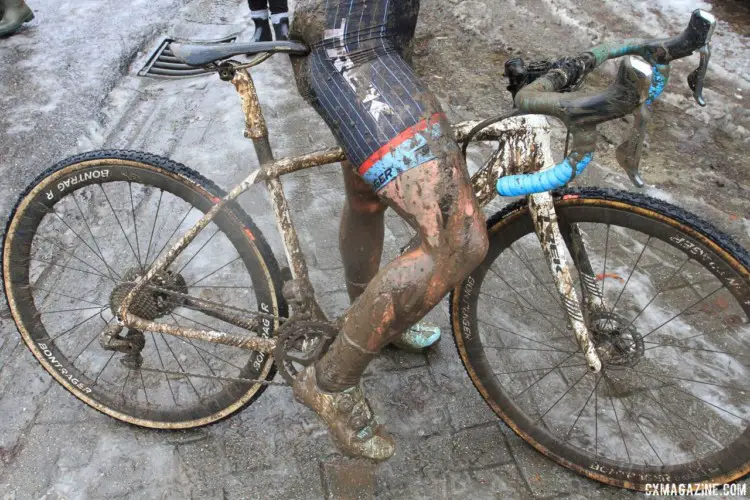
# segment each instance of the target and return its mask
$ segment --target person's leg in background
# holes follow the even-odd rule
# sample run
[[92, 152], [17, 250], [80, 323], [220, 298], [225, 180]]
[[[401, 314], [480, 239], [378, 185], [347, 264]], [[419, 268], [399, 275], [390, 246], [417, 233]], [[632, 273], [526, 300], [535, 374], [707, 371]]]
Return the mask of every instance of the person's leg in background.
[[[253, 42], [261, 42], [272, 41], [272, 36], [271, 23], [275, 33], [277, 41], [288, 40], [289, 28], [289, 24], [288, 5], [287, 0], [248, 0], [251, 13], [251, 18], [255, 25], [255, 32], [253, 38]], [[271, 24], [269, 24], [269, 5], [270, 7], [270, 20]]]
[[272, 41], [272, 37], [271, 28], [269, 22], [269, 14], [267, 0], [248, 0], [251, 17], [255, 25], [255, 30], [253, 38], [253, 42], [257, 42]]
[[24, 0], [0, 0], [0, 12], [2, 12], [2, 17], [0, 20], [0, 37], [8, 36], [14, 33], [25, 23], [30, 21], [34, 18], [34, 14], [26, 4]]
[[275, 35], [276, 41], [289, 40], [289, 21], [288, 4], [287, 0], [269, 0], [271, 19]]

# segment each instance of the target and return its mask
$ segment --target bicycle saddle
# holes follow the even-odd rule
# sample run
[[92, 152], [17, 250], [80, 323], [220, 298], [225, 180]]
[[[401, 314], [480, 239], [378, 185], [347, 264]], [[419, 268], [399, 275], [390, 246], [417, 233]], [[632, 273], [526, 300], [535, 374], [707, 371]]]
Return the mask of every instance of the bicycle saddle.
[[187, 44], [171, 43], [170, 48], [175, 57], [185, 64], [192, 66], [202, 66], [224, 60], [237, 55], [251, 55], [261, 53], [285, 53], [291, 55], [305, 55], [309, 54], [309, 48], [300, 42], [292, 41], [279, 41], [275, 42], [223, 43], [209, 44]]

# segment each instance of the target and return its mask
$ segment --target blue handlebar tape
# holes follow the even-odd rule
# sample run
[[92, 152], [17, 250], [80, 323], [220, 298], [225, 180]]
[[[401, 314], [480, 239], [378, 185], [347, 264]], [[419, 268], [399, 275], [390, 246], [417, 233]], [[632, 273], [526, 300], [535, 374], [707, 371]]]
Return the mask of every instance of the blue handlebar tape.
[[669, 65], [654, 65], [652, 68], [652, 82], [649, 91], [649, 95], [646, 102], [649, 106], [655, 102], [665, 89], [669, 76], [668, 77]]
[[[573, 169], [570, 156], [561, 163], [549, 169], [531, 174], [522, 174], [503, 177], [498, 180], [496, 186], [498, 193], [502, 196], [519, 196], [549, 191], [564, 186], [570, 181], [573, 174]], [[576, 175], [580, 175], [592, 160], [593, 155], [588, 152], [576, 165]]]

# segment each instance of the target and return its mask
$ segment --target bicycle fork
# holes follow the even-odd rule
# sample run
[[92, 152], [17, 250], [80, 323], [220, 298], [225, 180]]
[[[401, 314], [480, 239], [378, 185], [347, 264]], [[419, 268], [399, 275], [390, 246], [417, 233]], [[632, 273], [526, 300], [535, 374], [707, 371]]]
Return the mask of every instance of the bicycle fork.
[[[545, 259], [552, 274], [556, 289], [562, 300], [569, 324], [584, 355], [587, 365], [592, 372], [597, 373], [601, 371], [602, 364], [585, 321], [582, 307], [577, 294], [564, 251], [566, 243], [561, 232], [554, 206], [552, 195], [548, 192], [528, 196], [528, 205], [534, 224], [534, 228], [542, 247]], [[578, 266], [585, 297], [587, 301], [587, 311], [591, 311], [602, 306], [601, 292], [590, 269], [580, 233], [563, 222], [567, 234], [571, 251]]]

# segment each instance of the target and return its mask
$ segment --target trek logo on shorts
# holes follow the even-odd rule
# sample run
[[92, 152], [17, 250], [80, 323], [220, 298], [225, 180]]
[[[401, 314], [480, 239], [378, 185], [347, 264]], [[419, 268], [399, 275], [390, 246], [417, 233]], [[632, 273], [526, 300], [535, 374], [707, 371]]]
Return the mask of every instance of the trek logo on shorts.
[[436, 157], [431, 151], [426, 137], [439, 138], [443, 133], [439, 120], [443, 117], [442, 113], [437, 113], [405, 130], [378, 150], [359, 167], [358, 171], [361, 177], [377, 192], [403, 172], [435, 159]]

